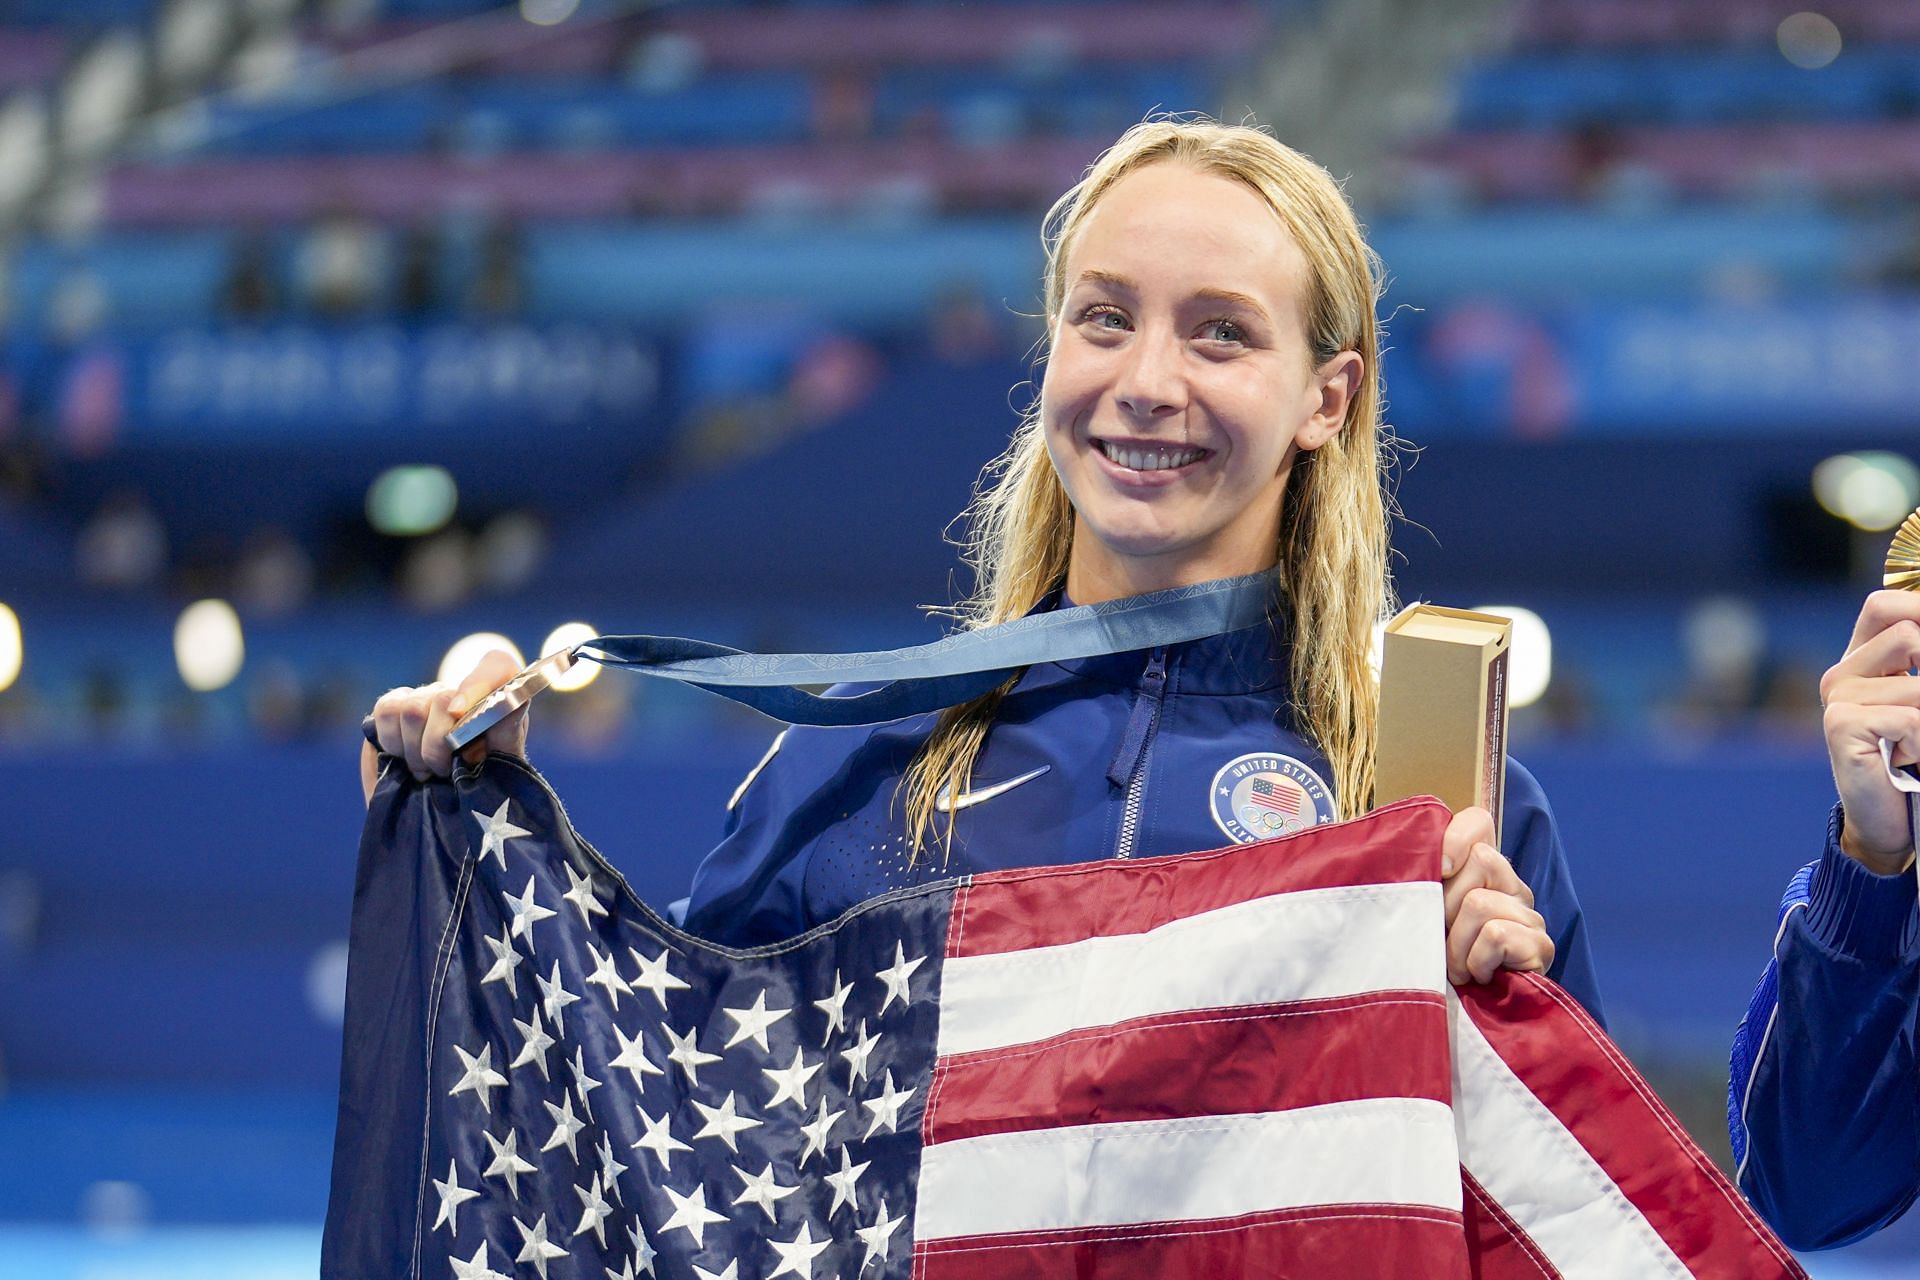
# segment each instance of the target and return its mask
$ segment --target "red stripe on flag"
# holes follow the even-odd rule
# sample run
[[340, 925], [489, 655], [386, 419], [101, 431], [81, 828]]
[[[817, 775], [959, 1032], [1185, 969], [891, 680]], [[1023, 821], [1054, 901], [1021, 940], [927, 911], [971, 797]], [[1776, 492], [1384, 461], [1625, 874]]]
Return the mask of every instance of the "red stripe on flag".
[[[1438, 801], [1417, 797], [1383, 807], [1355, 822], [1315, 827], [1259, 844], [1152, 859], [1103, 861], [1059, 867], [992, 872], [974, 876], [967, 890], [957, 896], [948, 950], [949, 957], [985, 955], [1146, 931], [1173, 920], [1279, 893], [1374, 884], [1437, 881], [1442, 837], [1451, 814]], [[1396, 856], [1382, 857], [1382, 847], [1395, 848]], [[1195, 863], [1214, 863], [1204, 875]]]
[[1442, 994], [1407, 991], [1227, 1009], [1196, 1010], [1076, 1031], [1046, 1041], [943, 1058], [936, 1070], [922, 1135], [931, 1144], [987, 1134], [1172, 1117], [1251, 1114], [1375, 1097], [1414, 1097], [1448, 1103], [1451, 1093], [1446, 1002]]
[[1459, 988], [1462, 1006], [1499, 1056], [1580, 1143], [1691, 1271], [1702, 1276], [1737, 1276], [1745, 1280], [1784, 1277], [1805, 1280], [1805, 1271], [1760, 1222], [1741, 1196], [1698, 1148], [1634, 1068], [1580, 1007], [1556, 985], [1534, 974], [1503, 973], [1491, 984]]
[[1449, 1211], [1424, 1206], [1384, 1205], [1316, 1206], [1236, 1217], [951, 1240], [916, 1245], [913, 1273], [917, 1280], [1175, 1280], [1182, 1277], [1270, 1277], [1279, 1280], [1409, 1280], [1468, 1280], [1467, 1260], [1461, 1245], [1461, 1217]]
[[1468, 1252], [1473, 1280], [1564, 1280], [1563, 1275], [1519, 1225], [1466, 1170], [1462, 1167], [1464, 1218]]

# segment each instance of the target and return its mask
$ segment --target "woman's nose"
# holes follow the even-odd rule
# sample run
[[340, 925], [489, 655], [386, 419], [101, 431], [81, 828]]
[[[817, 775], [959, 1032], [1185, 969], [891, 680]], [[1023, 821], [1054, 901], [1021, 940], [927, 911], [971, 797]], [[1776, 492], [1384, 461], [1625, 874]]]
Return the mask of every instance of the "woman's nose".
[[1172, 337], [1140, 333], [1128, 347], [1127, 355], [1115, 387], [1116, 398], [1124, 411], [1139, 419], [1150, 419], [1178, 411], [1184, 406], [1186, 391], [1177, 342]]

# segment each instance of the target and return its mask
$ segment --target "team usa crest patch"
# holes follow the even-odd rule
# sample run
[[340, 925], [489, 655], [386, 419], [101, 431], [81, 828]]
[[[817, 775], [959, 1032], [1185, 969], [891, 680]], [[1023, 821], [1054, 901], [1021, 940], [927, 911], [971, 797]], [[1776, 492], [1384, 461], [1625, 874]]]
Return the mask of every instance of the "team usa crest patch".
[[1217, 825], [1235, 843], [1249, 843], [1285, 835], [1309, 827], [1334, 821], [1336, 814], [1331, 790], [1315, 771], [1297, 759], [1278, 753], [1249, 753], [1230, 761], [1215, 774], [1210, 791], [1212, 812]]

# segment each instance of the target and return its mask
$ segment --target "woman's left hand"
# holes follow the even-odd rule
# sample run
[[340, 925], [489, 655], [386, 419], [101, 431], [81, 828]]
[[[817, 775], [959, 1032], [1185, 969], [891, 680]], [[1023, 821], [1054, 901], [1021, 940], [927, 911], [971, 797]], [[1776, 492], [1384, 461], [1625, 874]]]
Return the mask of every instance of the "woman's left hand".
[[1448, 977], [1456, 985], [1488, 981], [1503, 968], [1545, 973], [1552, 964], [1556, 947], [1544, 927], [1544, 917], [1533, 909], [1533, 894], [1493, 844], [1497, 834], [1491, 814], [1481, 807], [1468, 807], [1453, 815], [1444, 835], [1441, 877], [1445, 903]]

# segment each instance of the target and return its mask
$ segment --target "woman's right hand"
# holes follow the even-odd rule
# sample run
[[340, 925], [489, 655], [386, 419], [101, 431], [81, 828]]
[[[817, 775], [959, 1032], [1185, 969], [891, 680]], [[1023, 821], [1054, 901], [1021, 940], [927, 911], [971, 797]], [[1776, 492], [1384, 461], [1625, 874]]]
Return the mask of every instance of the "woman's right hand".
[[[513, 655], [499, 648], [485, 653], [471, 673], [457, 685], [441, 682], [392, 689], [377, 700], [372, 711], [380, 748], [363, 741], [360, 770], [364, 794], [369, 805], [379, 776], [378, 756], [382, 752], [404, 762], [418, 781], [452, 774], [452, 754], [445, 737], [463, 713], [522, 669]], [[491, 749], [524, 756], [528, 728], [527, 709], [524, 705], [460, 752], [469, 763], [478, 763]]]
[[1889, 875], [1905, 870], [1914, 856], [1907, 795], [1892, 787], [1878, 746], [1881, 738], [1892, 744], [1895, 767], [1920, 763], [1920, 680], [1908, 673], [1920, 662], [1920, 594], [1884, 589], [1866, 597], [1845, 656], [1824, 674], [1820, 684], [1825, 739], [1844, 815], [1841, 850], [1876, 874]]

